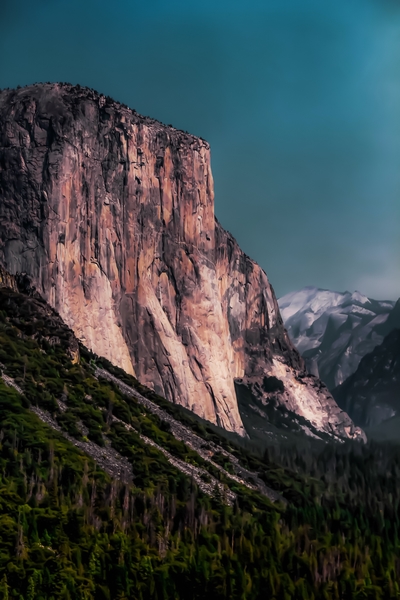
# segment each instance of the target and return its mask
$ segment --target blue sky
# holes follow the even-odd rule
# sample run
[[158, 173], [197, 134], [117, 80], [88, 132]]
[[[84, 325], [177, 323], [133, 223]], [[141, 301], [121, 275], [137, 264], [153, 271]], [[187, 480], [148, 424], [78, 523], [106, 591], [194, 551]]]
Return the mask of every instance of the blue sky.
[[40, 81], [67, 81], [93, 87], [127, 104], [142, 113], [206, 138], [211, 144], [216, 196], [216, 213], [221, 223], [235, 235], [244, 250], [265, 268], [278, 296], [309, 284], [340, 291], [357, 289], [377, 299], [400, 297], [400, 2], [396, 0], [220, 0], [197, 2], [178, 0], [114, 0], [113, 4], [102, 0], [2, 0], [0, 7], [0, 87], [12, 87]]

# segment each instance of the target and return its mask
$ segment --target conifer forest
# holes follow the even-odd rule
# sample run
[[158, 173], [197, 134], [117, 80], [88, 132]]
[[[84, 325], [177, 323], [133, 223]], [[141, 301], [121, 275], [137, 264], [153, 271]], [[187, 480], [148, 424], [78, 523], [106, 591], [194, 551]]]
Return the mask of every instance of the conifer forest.
[[[78, 352], [71, 350], [72, 333], [42, 301], [1, 287], [0, 336], [0, 360], [3, 377], [0, 381], [0, 598], [21, 600], [94, 599], [181, 600], [248, 600], [387, 599], [400, 597], [399, 513], [400, 489], [400, 454], [397, 445], [351, 442], [339, 444], [267, 445], [229, 437], [140, 385], [136, 380], [80, 346]], [[95, 374], [100, 366], [160, 406], [206, 442], [221, 448], [210, 465], [185, 442], [174, 439], [170, 425], [123, 392], [114, 382]], [[278, 493], [274, 502], [252, 487], [228, 478], [233, 466], [226, 457], [227, 452], [244, 468], [256, 472], [266, 486]], [[82, 444], [131, 465], [131, 473], [117, 466], [118, 474], [82, 450]], [[167, 459], [172, 456], [189, 467], [202, 470], [203, 481], [219, 482], [206, 488]], [[49, 424], [39, 417], [48, 414]]]

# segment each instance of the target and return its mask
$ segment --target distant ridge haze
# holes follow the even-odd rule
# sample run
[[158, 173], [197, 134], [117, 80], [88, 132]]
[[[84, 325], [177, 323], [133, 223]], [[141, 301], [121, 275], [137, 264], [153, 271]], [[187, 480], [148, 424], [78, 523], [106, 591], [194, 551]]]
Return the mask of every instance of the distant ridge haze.
[[334, 388], [355, 372], [362, 358], [382, 342], [386, 334], [396, 327], [400, 326], [400, 316], [397, 311], [393, 311], [396, 302], [389, 300], [379, 301], [368, 297], [357, 291], [352, 293], [348, 291], [342, 293], [309, 286], [298, 291], [287, 294], [278, 300], [280, 311], [289, 335], [295, 345], [306, 361], [307, 366], [310, 371], [321, 378], [330, 389]]

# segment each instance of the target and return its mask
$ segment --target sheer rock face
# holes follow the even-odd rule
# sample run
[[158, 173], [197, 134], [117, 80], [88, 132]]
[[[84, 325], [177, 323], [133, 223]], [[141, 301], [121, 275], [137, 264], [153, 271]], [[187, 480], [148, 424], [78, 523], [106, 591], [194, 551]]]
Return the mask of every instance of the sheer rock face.
[[10, 273], [26, 272], [41, 295], [54, 307], [87, 347], [125, 369], [172, 401], [180, 403], [211, 422], [244, 435], [234, 389], [234, 378], [239, 378], [268, 401], [261, 385], [263, 376], [277, 373], [286, 380], [282, 401], [301, 414], [306, 409], [319, 427], [349, 437], [361, 435], [344, 412], [340, 411], [326, 390], [315, 392], [315, 386], [302, 383], [300, 395], [296, 390], [296, 377], [305, 365], [285, 333], [273, 291], [264, 272], [240, 250], [234, 239], [216, 223], [209, 146], [205, 141], [146, 118], [90, 90], [56, 83], [0, 92], [0, 261]]

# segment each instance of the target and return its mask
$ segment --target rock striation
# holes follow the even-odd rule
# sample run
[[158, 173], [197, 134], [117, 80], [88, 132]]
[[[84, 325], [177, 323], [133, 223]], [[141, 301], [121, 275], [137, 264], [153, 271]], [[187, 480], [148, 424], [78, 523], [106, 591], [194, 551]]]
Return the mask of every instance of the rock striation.
[[338, 407], [326, 389], [304, 374], [304, 363], [286, 334], [272, 287], [262, 269], [242, 252], [235, 241], [215, 220], [213, 180], [210, 165], [210, 148], [206, 141], [147, 118], [94, 91], [65, 84], [40, 84], [17, 90], [6, 90], [0, 93], [0, 263], [11, 273], [26, 273], [37, 290], [58, 313], [87, 347], [112, 361], [173, 402], [179, 403], [225, 429], [245, 435], [236, 399], [234, 381], [238, 380], [266, 403], [269, 399], [268, 386], [263, 388], [264, 377], [278, 377], [283, 383], [281, 401], [313, 422], [316, 427], [344, 437], [362, 437], [362, 433]]

